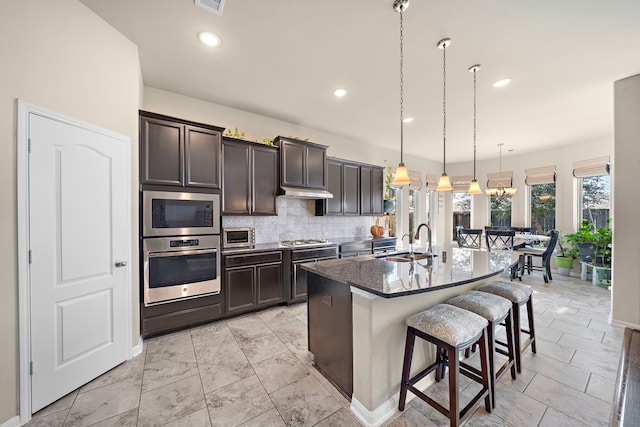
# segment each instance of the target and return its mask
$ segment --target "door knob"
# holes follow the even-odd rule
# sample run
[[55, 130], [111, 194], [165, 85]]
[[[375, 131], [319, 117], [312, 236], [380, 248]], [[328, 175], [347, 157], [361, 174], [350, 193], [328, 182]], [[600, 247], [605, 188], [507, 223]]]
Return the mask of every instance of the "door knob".
[[122, 261], [116, 261], [115, 266], [115, 267], [122, 268], [120, 267], [124, 267], [128, 264], [126, 263], [128, 262], [120, 260]]

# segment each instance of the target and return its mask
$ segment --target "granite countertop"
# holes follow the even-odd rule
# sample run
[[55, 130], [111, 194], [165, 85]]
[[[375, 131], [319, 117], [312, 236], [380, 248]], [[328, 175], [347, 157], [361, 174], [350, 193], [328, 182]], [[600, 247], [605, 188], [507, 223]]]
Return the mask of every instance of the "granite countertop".
[[517, 255], [510, 251], [489, 251], [460, 248], [449, 245], [434, 246], [435, 257], [411, 262], [396, 262], [388, 260], [388, 258], [407, 251], [379, 256], [374, 255], [302, 264], [303, 269], [381, 297], [390, 298], [422, 293], [460, 285], [498, 275], [504, 272], [504, 278], [508, 280], [510, 274], [505, 271], [517, 262]]

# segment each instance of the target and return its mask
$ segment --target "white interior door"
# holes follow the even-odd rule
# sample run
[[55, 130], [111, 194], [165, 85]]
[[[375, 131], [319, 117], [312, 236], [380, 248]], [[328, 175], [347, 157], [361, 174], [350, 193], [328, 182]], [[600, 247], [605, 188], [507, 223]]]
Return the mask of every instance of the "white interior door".
[[124, 361], [127, 356], [128, 340], [129, 250], [128, 201], [130, 188], [129, 141], [94, 129], [29, 112], [30, 153], [29, 158], [29, 189], [30, 299], [31, 352], [32, 370], [31, 385], [32, 413], [40, 409]]

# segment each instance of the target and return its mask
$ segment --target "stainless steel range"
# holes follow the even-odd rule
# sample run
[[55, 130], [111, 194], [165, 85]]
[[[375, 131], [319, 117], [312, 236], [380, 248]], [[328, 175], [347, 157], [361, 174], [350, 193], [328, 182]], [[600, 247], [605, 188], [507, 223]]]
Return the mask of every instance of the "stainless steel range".
[[312, 239], [306, 239], [302, 240], [285, 240], [280, 242], [280, 245], [284, 247], [298, 248], [303, 247], [325, 246], [329, 246], [333, 244], [326, 240]]
[[289, 272], [285, 276], [288, 280], [288, 288], [287, 302], [292, 303], [306, 301], [307, 295], [307, 272], [300, 268], [301, 264], [309, 262], [315, 262], [334, 259], [338, 259], [338, 248], [337, 244], [326, 241], [328, 240], [310, 239], [303, 240], [287, 240], [280, 243], [281, 247], [291, 250], [283, 250], [283, 256], [285, 272]]

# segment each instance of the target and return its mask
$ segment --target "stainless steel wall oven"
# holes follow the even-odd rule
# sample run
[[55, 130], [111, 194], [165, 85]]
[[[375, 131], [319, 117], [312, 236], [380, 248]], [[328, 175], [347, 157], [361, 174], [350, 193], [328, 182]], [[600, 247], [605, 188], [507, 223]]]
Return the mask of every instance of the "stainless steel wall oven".
[[150, 238], [143, 239], [143, 259], [144, 305], [149, 306], [203, 295], [220, 293], [221, 286], [220, 269], [220, 235], [203, 235], [201, 236], [185, 236]]

